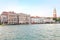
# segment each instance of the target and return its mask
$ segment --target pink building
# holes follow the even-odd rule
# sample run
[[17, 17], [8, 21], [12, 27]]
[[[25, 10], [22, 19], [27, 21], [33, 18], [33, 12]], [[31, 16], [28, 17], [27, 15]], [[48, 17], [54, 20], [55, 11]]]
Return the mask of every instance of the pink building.
[[[17, 14], [13, 12], [4, 12], [0, 15], [2, 15], [6, 16], [7, 20], [7, 24], [17, 24], [18, 20], [17, 19]], [[4, 18], [4, 20], [5, 20], [5, 19]]]

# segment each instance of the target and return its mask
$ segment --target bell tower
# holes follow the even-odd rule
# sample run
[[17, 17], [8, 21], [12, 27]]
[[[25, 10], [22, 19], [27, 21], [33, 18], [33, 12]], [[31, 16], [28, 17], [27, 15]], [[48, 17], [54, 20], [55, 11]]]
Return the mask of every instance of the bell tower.
[[54, 8], [53, 13], [53, 18], [57, 18], [56, 8]]

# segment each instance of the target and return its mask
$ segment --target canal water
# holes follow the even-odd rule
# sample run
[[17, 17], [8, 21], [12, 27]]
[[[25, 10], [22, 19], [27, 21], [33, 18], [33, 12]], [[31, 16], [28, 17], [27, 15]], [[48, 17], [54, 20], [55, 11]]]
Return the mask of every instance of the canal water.
[[60, 40], [60, 24], [35, 24], [31, 25], [1, 25], [0, 28], [0, 40]]

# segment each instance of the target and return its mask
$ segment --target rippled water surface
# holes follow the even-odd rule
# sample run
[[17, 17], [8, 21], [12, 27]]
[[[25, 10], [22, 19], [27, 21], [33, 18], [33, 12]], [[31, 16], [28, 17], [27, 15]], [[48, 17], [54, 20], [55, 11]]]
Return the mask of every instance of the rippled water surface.
[[1, 25], [0, 28], [0, 40], [60, 40], [60, 24], [36, 24], [32, 25], [4, 25], [6, 26]]

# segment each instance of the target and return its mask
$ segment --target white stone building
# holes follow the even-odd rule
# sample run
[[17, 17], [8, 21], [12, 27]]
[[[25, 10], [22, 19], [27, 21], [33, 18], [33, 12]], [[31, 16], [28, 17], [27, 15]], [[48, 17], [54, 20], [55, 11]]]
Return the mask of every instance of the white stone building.
[[29, 15], [22, 13], [18, 13], [18, 18], [19, 24], [29, 24], [30, 22], [30, 15]]
[[40, 23], [40, 17], [36, 17], [32, 16], [31, 19], [31, 23], [33, 24]]
[[8, 15], [8, 24], [17, 24], [18, 23], [17, 14], [13, 12], [10, 12]]
[[54, 23], [55, 22], [52, 17], [44, 17], [44, 21], [43, 19], [44, 23]]
[[55, 22], [52, 17], [31, 17], [31, 22], [32, 24], [39, 23], [54, 23]]

